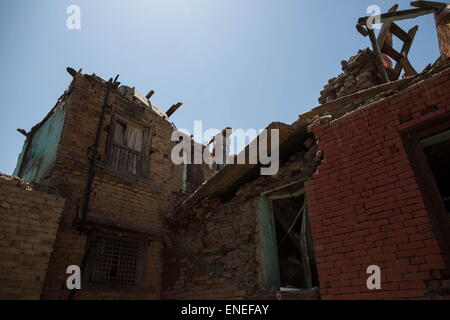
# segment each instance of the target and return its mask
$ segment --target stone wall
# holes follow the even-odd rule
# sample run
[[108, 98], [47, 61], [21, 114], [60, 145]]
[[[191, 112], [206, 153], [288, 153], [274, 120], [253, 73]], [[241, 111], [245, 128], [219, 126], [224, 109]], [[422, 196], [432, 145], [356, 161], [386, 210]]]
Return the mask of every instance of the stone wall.
[[0, 174], [0, 299], [39, 299], [41, 295], [43, 286], [59, 223], [64, 204], [64, 199], [48, 188], [42, 185], [32, 184], [16, 178]]
[[215, 198], [206, 198], [186, 209], [188, 213], [186, 217], [169, 225], [169, 230], [166, 249], [164, 253], [163, 291], [162, 295], [163, 299], [229, 299], [276, 298], [275, 291], [271, 288], [264, 288], [263, 273], [260, 249], [260, 230], [258, 204], [261, 193], [278, 187], [299, 179], [310, 177], [321, 159], [320, 152], [313, 138], [309, 138], [299, 144], [304, 144], [304, 150], [294, 154], [281, 165], [278, 173], [273, 176], [261, 176], [250, 182], [242, 185], [231, 199], [227, 201], [221, 201]]

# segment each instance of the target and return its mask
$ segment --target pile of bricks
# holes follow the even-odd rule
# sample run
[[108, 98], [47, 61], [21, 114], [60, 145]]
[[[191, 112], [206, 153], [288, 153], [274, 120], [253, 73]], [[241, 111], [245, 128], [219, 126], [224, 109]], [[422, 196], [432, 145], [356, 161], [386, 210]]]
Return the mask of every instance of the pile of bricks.
[[343, 73], [336, 77], [329, 80], [327, 85], [324, 86], [324, 90], [322, 90], [318, 100], [320, 104], [323, 104], [332, 101], [336, 99], [371, 87], [380, 84], [381, 82], [377, 73], [377, 68], [373, 52], [368, 48], [359, 51], [357, 55], [353, 56], [347, 61], [341, 61]]

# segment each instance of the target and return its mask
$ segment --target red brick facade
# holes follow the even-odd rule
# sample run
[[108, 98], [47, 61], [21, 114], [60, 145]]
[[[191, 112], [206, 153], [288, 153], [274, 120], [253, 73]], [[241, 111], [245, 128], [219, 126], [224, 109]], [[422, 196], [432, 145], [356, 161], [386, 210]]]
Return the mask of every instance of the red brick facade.
[[[320, 282], [321, 295], [323, 299], [349, 298], [364, 299], [422, 298], [427, 295], [426, 280], [441, 279], [439, 271], [445, 269], [446, 265], [414, 174], [401, 137], [401, 132], [418, 124], [450, 112], [450, 70], [447, 69], [392, 96], [360, 108], [325, 125], [313, 124], [310, 129], [318, 140], [320, 149], [324, 152], [324, 160], [311, 181], [307, 183], [307, 192], [315, 251]], [[381, 290], [369, 291], [366, 286], [366, 268], [370, 265], [378, 265], [381, 269]]]

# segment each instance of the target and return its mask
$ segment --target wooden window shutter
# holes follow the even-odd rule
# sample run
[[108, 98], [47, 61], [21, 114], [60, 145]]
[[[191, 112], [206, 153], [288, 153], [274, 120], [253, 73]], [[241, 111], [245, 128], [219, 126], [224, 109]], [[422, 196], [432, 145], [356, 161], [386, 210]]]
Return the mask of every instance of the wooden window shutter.
[[149, 166], [151, 149], [153, 133], [153, 129], [149, 128], [144, 131], [144, 133], [142, 143], [142, 149], [143, 161], [140, 162], [139, 171], [139, 175], [143, 177], [148, 177], [149, 170]]

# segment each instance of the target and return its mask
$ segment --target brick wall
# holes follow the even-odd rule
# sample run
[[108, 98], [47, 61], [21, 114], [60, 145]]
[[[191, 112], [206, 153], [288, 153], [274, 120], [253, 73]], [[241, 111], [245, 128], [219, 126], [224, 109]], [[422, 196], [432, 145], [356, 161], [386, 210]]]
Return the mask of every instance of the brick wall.
[[[104, 123], [101, 134], [97, 158], [97, 165], [88, 215], [88, 229], [93, 230], [94, 226], [108, 227], [119, 236], [123, 233], [138, 234], [149, 240], [150, 244], [146, 250], [146, 260], [143, 283], [136, 289], [104, 287], [100, 288], [85, 287], [75, 293], [75, 298], [97, 299], [122, 298], [159, 298], [160, 294], [162, 266], [161, 262], [163, 215], [171, 206], [181, 190], [182, 167], [173, 165], [169, 158], [173, 143], [169, 140], [174, 127], [169, 121], [114, 89], [109, 100]], [[87, 236], [82, 234], [73, 227], [74, 218], [80, 218], [83, 196], [87, 182], [89, 166], [89, 156], [95, 141], [100, 112], [106, 90], [105, 84], [97, 77], [78, 74], [71, 86], [70, 95], [70, 104], [56, 161], [51, 174], [46, 180], [47, 184], [59, 189], [67, 199], [60, 228], [46, 281], [43, 298], [50, 299], [68, 299], [69, 292], [64, 285], [67, 276], [66, 267], [71, 264], [81, 265], [86, 250]], [[117, 112], [130, 117], [153, 129], [148, 178], [140, 179], [112, 171], [106, 167], [107, 145], [112, 115]]]
[[28, 183], [10, 176], [0, 175], [0, 299], [40, 299], [42, 289], [58, 227], [58, 223], [64, 206], [64, 199], [56, 194], [48, 188], [40, 185]]
[[[426, 280], [440, 278], [439, 270], [446, 267], [418, 186], [400, 136], [400, 132], [417, 124], [450, 111], [450, 70], [446, 70], [390, 97], [361, 108], [327, 124], [314, 124], [310, 128], [318, 140], [325, 157], [314, 177], [307, 185], [307, 192], [322, 299], [342, 298], [359, 299], [420, 298], [426, 296]], [[381, 267], [381, 290], [369, 291], [366, 286], [366, 268], [373, 264]]]
[[238, 299], [251, 296], [258, 286], [259, 257], [257, 253], [258, 244], [257, 225], [257, 210], [255, 202], [250, 200], [243, 204], [242, 198], [237, 198], [227, 203], [221, 203], [215, 200], [205, 202], [199, 207], [194, 210], [191, 217], [171, 231], [164, 254], [163, 295], [164, 299]]
[[189, 257], [184, 255], [179, 252], [172, 249], [166, 248], [164, 251], [165, 260], [162, 285], [163, 290], [161, 298], [166, 299], [184, 300], [185, 299], [244, 299], [248, 296], [248, 292], [244, 289], [240, 289], [234, 284], [230, 282], [225, 278], [220, 275], [207, 274], [208, 267], [204, 268], [199, 267], [190, 260]]

